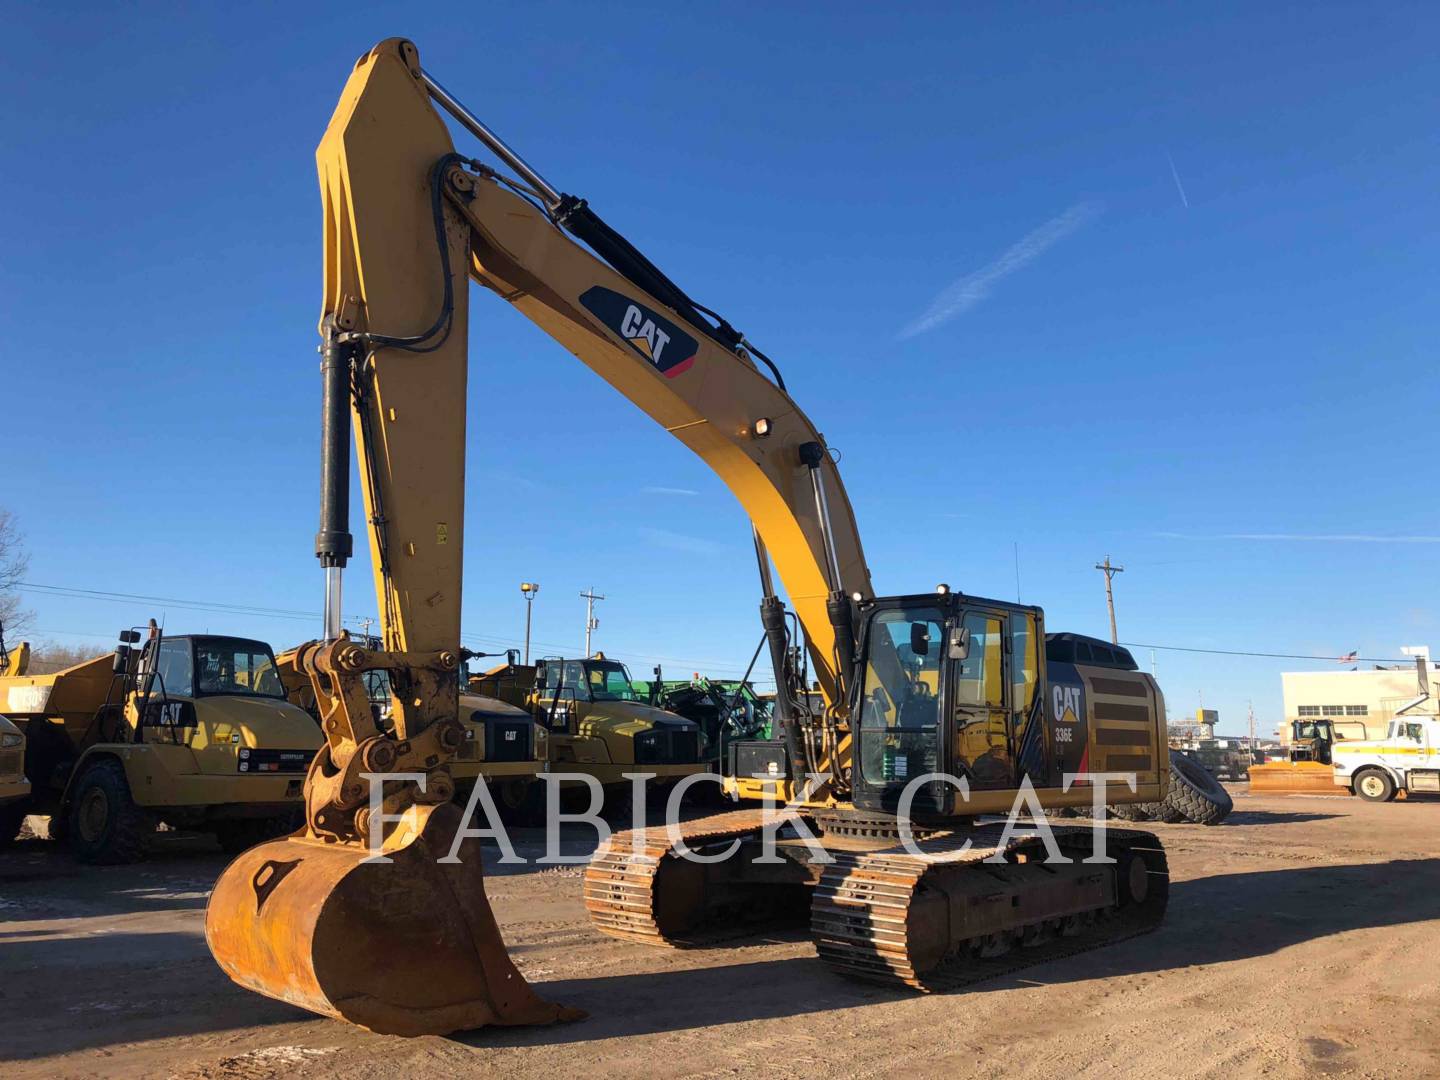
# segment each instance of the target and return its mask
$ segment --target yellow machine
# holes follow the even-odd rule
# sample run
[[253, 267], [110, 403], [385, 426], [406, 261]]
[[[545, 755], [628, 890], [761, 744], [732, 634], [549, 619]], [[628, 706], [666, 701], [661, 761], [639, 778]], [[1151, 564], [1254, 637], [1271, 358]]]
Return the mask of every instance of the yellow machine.
[[[321, 562], [327, 573], [327, 640], [299, 658], [314, 683], [327, 742], [307, 777], [305, 832], [249, 850], [220, 876], [207, 912], [207, 939], [220, 966], [244, 987], [391, 1034], [440, 1033], [492, 1023], [545, 1023], [574, 1014], [535, 995], [510, 961], [486, 900], [476, 842], [458, 833], [448, 768], [464, 736], [457, 717], [469, 278], [535, 323], [705, 461], [734, 493], [753, 525], [761, 584], [761, 616], [779, 689], [775, 787], [797, 801], [791, 817], [822, 832], [821, 855], [789, 833], [777, 842], [778, 860], [762, 861], [763, 810], [738, 810], [683, 825], [690, 850], [732, 849], [731, 859], [701, 865], [681, 857], [663, 827], [617, 835], [594, 856], [583, 886], [595, 926], [618, 938], [681, 945], [808, 909], [819, 956], [841, 975], [922, 990], [949, 986], [1153, 929], [1167, 907], [1168, 871], [1160, 841], [1141, 830], [1109, 831], [1109, 863], [1093, 863], [1090, 828], [1055, 828], [1061, 861], [1047, 861], [1043, 836], [976, 823], [1032, 789], [1043, 808], [1090, 804], [1092, 789], [1065, 785], [1067, 770], [1131, 774], [1136, 802], [1163, 799], [1168, 778], [1163, 700], [1150, 676], [1118, 666], [1045, 664], [1042, 611], [949, 590], [876, 597], [835, 460], [769, 360], [728, 323], [699, 306], [584, 204], [550, 186], [422, 69], [414, 44], [392, 38], [358, 60], [317, 153], [325, 213]], [[346, 483], [352, 412], [385, 648], [361, 649], [339, 631], [339, 580], [350, 550]], [[914, 826], [950, 852], [962, 835], [973, 844], [963, 857], [936, 862], [897, 847], [897, 809], [908, 794]], [[360, 679], [373, 668], [387, 668], [396, 687], [392, 732], [374, 724]], [[514, 177], [458, 154], [433, 101], [500, 157]], [[363, 773], [410, 773], [386, 785], [386, 822], [371, 814]], [[802, 691], [817, 681], [825, 707], [812, 707]], [[373, 839], [390, 862], [366, 861]], [[966, 780], [968, 798], [937, 773]]]
[[[646, 703], [636, 691], [626, 666], [598, 653], [587, 660], [545, 658], [532, 665], [510, 663], [491, 669], [471, 682], [478, 691], [525, 710], [549, 734], [549, 767], [557, 772], [590, 775], [613, 797], [630, 789], [625, 773], [648, 772], [658, 787], [706, 770], [698, 724]], [[515, 798], [533, 797], [534, 791], [507, 796], [506, 804], [516, 808]]]
[[28, 813], [27, 806], [31, 789], [24, 769], [25, 741], [23, 733], [4, 716], [0, 716], [0, 848], [7, 846], [16, 838]]
[[321, 741], [311, 718], [285, 700], [270, 647], [261, 641], [214, 635], [163, 635], [153, 628], [141, 648], [139, 630], [124, 631], [117, 651], [48, 675], [27, 675], [21, 663], [0, 680], [0, 709], [26, 732], [25, 768], [35, 788], [24, 812], [51, 818], [51, 836], [65, 836], [78, 859], [114, 864], [141, 858], [156, 824], [214, 832], [226, 850], [235, 851], [299, 825], [303, 776]]
[[1344, 793], [1346, 789], [1335, 786], [1332, 753], [1337, 741], [1366, 739], [1368, 727], [1363, 721], [1293, 720], [1287, 760], [1272, 761], [1250, 766], [1248, 777], [1251, 791], [1273, 793], [1312, 793], [1329, 794]]
[[[450, 766], [456, 802], [467, 803], [475, 782], [488, 782], [496, 798], [508, 806], [520, 801], [548, 758], [549, 742], [547, 729], [523, 709], [462, 686], [459, 690], [458, 714], [464, 730], [464, 740]], [[284, 651], [277, 656], [278, 670], [289, 700], [320, 720], [312, 681], [298, 666], [302, 651], [319, 643], [313, 642]], [[377, 669], [365, 673], [365, 692], [383, 729], [391, 713], [392, 692], [387, 670]]]

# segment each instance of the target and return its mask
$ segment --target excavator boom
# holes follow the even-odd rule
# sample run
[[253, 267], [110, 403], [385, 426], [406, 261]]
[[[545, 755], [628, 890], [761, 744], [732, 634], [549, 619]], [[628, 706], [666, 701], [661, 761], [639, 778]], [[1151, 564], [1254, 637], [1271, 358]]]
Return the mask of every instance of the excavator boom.
[[[761, 586], [761, 615], [776, 680], [787, 794], [809, 775], [820, 780], [788, 813], [846, 838], [840, 860], [816, 860], [792, 844], [783, 860], [751, 859], [762, 819], [752, 810], [686, 823], [690, 844], [737, 843], [739, 874], [686, 862], [664, 829], [613, 837], [586, 872], [585, 899], [596, 927], [619, 938], [675, 944], [707, 938], [714, 919], [764, 917], [813, 890], [812, 923], [821, 957], [843, 974], [924, 989], [963, 982], [1019, 942], [1037, 959], [1056, 935], [1099, 943], [1154, 927], [1164, 911], [1168, 878], [1158, 840], [1138, 831], [1115, 837], [1118, 865], [1100, 873], [1086, 864], [1090, 830], [1068, 830], [1058, 848], [1076, 858], [1066, 871], [1039, 868], [1039, 840], [991, 831], [972, 857], [937, 868], [881, 849], [911, 780], [960, 772], [979, 797], [968, 805], [933, 778], [922, 794], [932, 833], [1007, 805], [1023, 782], [1039, 789], [1043, 806], [1080, 805], [1091, 797], [1061, 781], [1068, 768], [1134, 772], [1136, 802], [1164, 796], [1164, 706], [1155, 683], [1104, 646], [1107, 669], [1094, 671], [1072, 655], [1048, 684], [1042, 611], [955, 593], [875, 597], [850, 502], [825, 439], [790, 396], [778, 367], [723, 318], [696, 302], [580, 200], [552, 186], [422, 68], [414, 44], [391, 38], [358, 60], [317, 153], [325, 215], [325, 285], [322, 312], [322, 515], [315, 548], [326, 575], [326, 641], [301, 648], [296, 665], [310, 677], [326, 742], [306, 778], [306, 829], [248, 852], [222, 875], [207, 912], [207, 936], [219, 963], [241, 985], [382, 1031], [442, 1033], [487, 1023], [544, 1023], [576, 1015], [535, 995], [510, 961], [485, 898], [478, 850], [461, 833], [448, 766], [463, 735], [457, 719], [470, 279], [526, 316], [705, 461], [734, 494], [752, 523]], [[340, 631], [341, 574], [351, 554], [347, 476], [353, 428], [384, 647], [363, 649]], [[370, 712], [361, 677], [377, 667], [390, 672], [394, 719], [382, 725]], [[437, 106], [499, 157], [508, 172], [457, 153]], [[812, 677], [824, 704], [810, 702]]]

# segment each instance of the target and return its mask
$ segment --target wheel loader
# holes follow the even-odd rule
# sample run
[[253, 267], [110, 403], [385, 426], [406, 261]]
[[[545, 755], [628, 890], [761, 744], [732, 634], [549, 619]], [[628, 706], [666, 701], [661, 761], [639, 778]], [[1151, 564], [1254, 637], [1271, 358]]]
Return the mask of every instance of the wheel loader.
[[[306, 829], [246, 851], [220, 875], [206, 911], [206, 938], [220, 967], [243, 987], [381, 1032], [407, 1035], [576, 1019], [576, 1010], [541, 998], [513, 965], [485, 895], [479, 837], [463, 829], [449, 768], [464, 737], [458, 713], [470, 280], [541, 329], [713, 468], [748, 516], [758, 569], [761, 625], [778, 686], [775, 711], [782, 738], [768, 750], [784, 811], [755, 808], [617, 834], [599, 848], [584, 874], [583, 899], [598, 932], [651, 945], [709, 944], [807, 914], [819, 959], [838, 975], [891, 987], [938, 991], [1152, 930], [1166, 912], [1169, 873], [1161, 841], [1141, 829], [988, 825], [983, 815], [1084, 805], [1107, 799], [1103, 775], [1129, 778], [1108, 800], [1160, 801], [1169, 781], [1163, 699], [1150, 675], [1105, 666], [1044, 664], [1044, 612], [941, 585], [898, 594], [876, 593], [834, 454], [789, 391], [780, 367], [731, 324], [688, 295], [581, 199], [558, 191], [423, 68], [414, 43], [390, 38], [357, 59], [317, 153], [324, 216], [320, 526], [314, 547], [325, 577], [325, 639], [300, 658], [313, 683], [325, 741], [306, 778]], [[340, 628], [343, 571], [353, 553], [348, 490], [353, 433], [383, 640], [377, 650], [356, 645]], [[960, 432], [916, 430], [910, 417], [895, 417], [885, 459], [936, 470], [936, 492], [951, 491], [947, 457], [913, 451], [953, 443], [969, 469], [972, 447]], [[396, 688], [389, 727], [376, 723], [362, 688], [365, 672], [384, 669]], [[441, 109], [501, 164], [457, 153]]]
[[1361, 721], [1336, 721], [1324, 720], [1292, 720], [1287, 760], [1250, 765], [1248, 772], [1250, 791], [1271, 793], [1334, 794], [1344, 789], [1335, 787], [1335, 771], [1332, 761], [1332, 752], [1337, 740], [1367, 738], [1367, 726]]
[[321, 741], [311, 717], [287, 701], [267, 643], [225, 635], [166, 635], [152, 624], [142, 645], [139, 629], [124, 630], [116, 651], [50, 674], [28, 676], [23, 665], [12, 664], [12, 673], [0, 678], [0, 709], [25, 731], [25, 770], [34, 786], [24, 813], [48, 817], [51, 837], [65, 838], [79, 860], [96, 863], [123, 863], [142, 858], [157, 824], [214, 833], [226, 851], [236, 851], [299, 825], [304, 774]]

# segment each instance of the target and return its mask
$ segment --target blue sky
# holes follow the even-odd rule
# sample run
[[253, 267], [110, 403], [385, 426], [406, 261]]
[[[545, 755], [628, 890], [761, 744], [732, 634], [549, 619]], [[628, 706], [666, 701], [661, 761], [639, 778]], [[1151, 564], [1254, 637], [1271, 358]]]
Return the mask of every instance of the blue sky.
[[[1046, 607], [1049, 628], [1106, 633], [1101, 557], [1126, 565], [1116, 582], [1122, 641], [1209, 648], [1390, 657], [1404, 644], [1440, 642], [1432, 599], [1440, 544], [1425, 432], [1440, 397], [1436, 374], [1437, 10], [1423, 5], [831, 5], [486, 5], [428, 10], [350, 5], [9, 6], [10, 60], [1, 70], [0, 315], [6, 456], [0, 502], [22, 521], [34, 583], [295, 611], [319, 610], [316, 528], [320, 215], [312, 154], [352, 61], [382, 36], [411, 36], [428, 68], [562, 188], [581, 194], [701, 301], [721, 311], [779, 362], [798, 399], [837, 449], [880, 592], [921, 591], [942, 580], [972, 593], [1014, 597], [1017, 544], [1022, 598]], [[470, 645], [516, 643], [524, 622], [519, 580], [539, 580], [535, 636], [542, 653], [579, 650], [587, 585], [607, 594], [596, 644], [644, 672], [660, 657], [670, 674], [741, 669], [759, 637], [753, 558], [740, 509], [702, 464], [523, 319], [474, 294], [465, 622]], [[282, 646], [314, 634], [314, 620], [30, 593], [36, 638], [104, 645], [119, 627], [162, 613], [170, 627], [255, 634]], [[1160, 651], [1155, 666], [1174, 714], [1209, 705], [1237, 732], [1252, 698], [1265, 731], [1279, 718], [1280, 671], [1308, 664]], [[350, 613], [374, 612], [364, 565], [350, 577]]]

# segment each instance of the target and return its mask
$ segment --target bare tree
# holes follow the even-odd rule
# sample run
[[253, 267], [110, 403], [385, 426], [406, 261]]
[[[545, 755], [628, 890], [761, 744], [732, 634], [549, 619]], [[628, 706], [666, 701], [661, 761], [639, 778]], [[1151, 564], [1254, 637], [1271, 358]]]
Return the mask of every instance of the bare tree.
[[31, 675], [47, 674], [62, 670], [104, 654], [104, 648], [93, 646], [70, 646], [48, 641], [35, 645], [29, 662], [28, 671]]
[[23, 608], [18, 589], [28, 570], [30, 560], [13, 513], [0, 507], [0, 625], [11, 644], [18, 640], [16, 636], [33, 622], [33, 613]]

